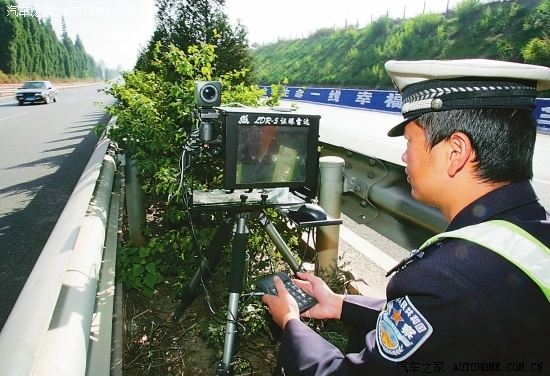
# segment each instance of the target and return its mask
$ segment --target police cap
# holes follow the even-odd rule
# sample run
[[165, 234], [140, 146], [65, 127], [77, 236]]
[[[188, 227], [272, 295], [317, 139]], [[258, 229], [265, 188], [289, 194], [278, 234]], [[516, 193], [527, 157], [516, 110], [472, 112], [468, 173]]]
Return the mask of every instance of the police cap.
[[385, 65], [385, 69], [402, 95], [402, 113], [405, 120], [390, 130], [387, 135], [391, 137], [403, 135], [406, 124], [426, 113], [471, 108], [509, 108], [534, 110], [537, 90], [545, 90], [550, 88], [550, 68], [542, 66], [500, 61], [483, 59], [464, 59], [456, 60], [387, 61]]

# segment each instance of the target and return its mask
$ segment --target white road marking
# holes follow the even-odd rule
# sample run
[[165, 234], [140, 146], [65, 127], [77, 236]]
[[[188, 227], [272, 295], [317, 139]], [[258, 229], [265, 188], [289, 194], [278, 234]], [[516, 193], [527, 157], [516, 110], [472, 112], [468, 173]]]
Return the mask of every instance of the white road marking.
[[384, 270], [388, 271], [396, 265], [398, 261], [394, 259], [346, 227], [341, 225], [340, 228], [340, 238], [348, 244], [354, 249], [372, 261]]
[[0, 118], [0, 121], [2, 121], [17, 117], [22, 116], [27, 114], [27, 112], [22, 112], [24, 113], [20, 113], [12, 115], [6, 117]]

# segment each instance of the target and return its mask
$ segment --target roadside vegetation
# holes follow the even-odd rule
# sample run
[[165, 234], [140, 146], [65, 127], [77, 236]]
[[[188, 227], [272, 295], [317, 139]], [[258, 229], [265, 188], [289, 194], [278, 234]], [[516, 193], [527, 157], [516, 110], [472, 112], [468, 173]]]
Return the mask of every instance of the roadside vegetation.
[[253, 51], [254, 63], [259, 83], [268, 85], [285, 77], [292, 86], [344, 87], [351, 88], [386, 89], [394, 87], [383, 69], [384, 62], [391, 59], [402, 60], [476, 58], [484, 58], [543, 65], [550, 65], [550, 0], [495, 1], [465, 0], [445, 14], [426, 14], [405, 20], [382, 17], [363, 28], [351, 27], [344, 29], [321, 29], [306, 39], [286, 40], [262, 46], [255, 46]]

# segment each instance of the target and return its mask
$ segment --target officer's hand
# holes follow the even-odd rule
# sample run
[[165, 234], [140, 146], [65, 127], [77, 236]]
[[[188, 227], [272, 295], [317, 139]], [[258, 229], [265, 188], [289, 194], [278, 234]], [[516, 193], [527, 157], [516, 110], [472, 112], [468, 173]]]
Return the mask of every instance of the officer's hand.
[[302, 279], [294, 279], [293, 282], [310, 295], [317, 299], [318, 303], [307, 311], [303, 312], [301, 316], [318, 319], [340, 319], [343, 300], [344, 296], [334, 293], [321, 278], [315, 276], [307, 273], [298, 273], [298, 277]]
[[274, 276], [274, 285], [277, 291], [277, 296], [269, 294], [263, 294], [262, 300], [268, 307], [273, 319], [280, 328], [283, 329], [288, 321], [292, 319], [300, 319], [299, 309], [296, 301], [295, 300], [286, 289], [282, 281], [278, 276]]

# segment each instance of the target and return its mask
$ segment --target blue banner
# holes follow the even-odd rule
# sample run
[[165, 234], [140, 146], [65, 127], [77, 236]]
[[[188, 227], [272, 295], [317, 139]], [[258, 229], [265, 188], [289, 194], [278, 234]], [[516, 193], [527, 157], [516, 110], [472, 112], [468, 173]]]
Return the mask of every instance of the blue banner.
[[[396, 91], [378, 90], [354, 89], [324, 88], [300, 87], [286, 87], [284, 99], [296, 101], [303, 101], [340, 106], [395, 113], [399, 113], [401, 108], [402, 98], [400, 93]], [[550, 130], [550, 98], [537, 98], [536, 101], [537, 106], [534, 112], [539, 129], [543, 129]], [[272, 89], [268, 86], [261, 86], [269, 97]]]
[[537, 98], [536, 101], [537, 106], [534, 112], [534, 115], [537, 120], [538, 127], [541, 129], [550, 130], [550, 98]]
[[285, 94], [285, 98], [291, 100], [299, 100], [329, 104], [349, 107], [400, 113], [402, 98], [400, 93], [395, 91], [366, 90], [350, 89], [312, 88], [307, 88], [287, 87]]

